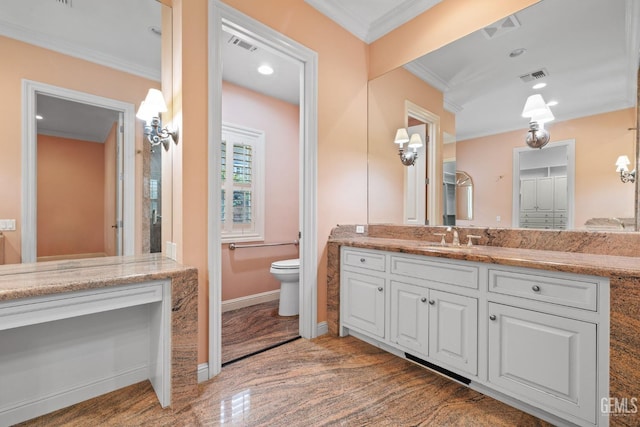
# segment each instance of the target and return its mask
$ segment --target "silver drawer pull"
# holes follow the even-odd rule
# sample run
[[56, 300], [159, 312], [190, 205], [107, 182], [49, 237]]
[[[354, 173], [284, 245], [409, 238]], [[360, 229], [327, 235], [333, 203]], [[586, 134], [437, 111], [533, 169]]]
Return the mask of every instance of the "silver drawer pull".
[[384, 291], [383, 290], [383, 287], [379, 287], [376, 289], [380, 292]]
[[435, 304], [435, 300], [431, 300], [433, 299], [429, 300], [429, 304], [431, 305], [434, 305]]
[[493, 321], [495, 321], [497, 317], [495, 316], [497, 315], [493, 315], [493, 314], [489, 316], [489, 319]]
[[366, 261], [366, 259], [364, 258], [360, 258], [360, 262], [363, 263], [367, 262]]
[[533, 284], [532, 289], [535, 292], [539, 292], [540, 290], [540, 286], [538, 285], [534, 285]]
[[427, 298], [425, 297], [423, 297], [419, 300], [424, 303], [425, 302], [427, 301]]

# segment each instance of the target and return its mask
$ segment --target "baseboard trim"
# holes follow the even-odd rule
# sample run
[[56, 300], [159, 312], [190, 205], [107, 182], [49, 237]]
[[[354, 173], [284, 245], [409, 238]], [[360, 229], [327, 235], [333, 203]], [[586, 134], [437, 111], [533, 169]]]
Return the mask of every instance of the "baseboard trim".
[[224, 301], [221, 304], [223, 313], [229, 311], [247, 307], [258, 304], [272, 301], [279, 300], [279, 295], [280, 291], [279, 290], [269, 291], [252, 295]]
[[149, 368], [145, 365], [101, 379], [91, 382], [77, 385], [76, 387], [66, 389], [44, 396], [40, 396], [33, 400], [11, 405], [0, 410], [0, 425], [11, 425], [34, 418], [77, 403], [93, 398], [118, 389], [138, 383], [147, 379]]
[[321, 322], [316, 325], [316, 329], [317, 335], [318, 337], [323, 335], [328, 334], [328, 324], [325, 320], [324, 322]]

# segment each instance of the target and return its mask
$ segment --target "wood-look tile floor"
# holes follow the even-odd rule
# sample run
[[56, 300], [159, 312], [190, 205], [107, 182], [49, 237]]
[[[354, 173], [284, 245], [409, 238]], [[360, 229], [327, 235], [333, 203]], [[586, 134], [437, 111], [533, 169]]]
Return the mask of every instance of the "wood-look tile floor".
[[511, 427], [545, 426], [549, 424], [441, 376], [352, 337], [338, 338], [325, 336], [312, 340], [300, 339], [229, 365], [217, 377], [199, 385], [199, 395], [188, 408], [177, 412], [161, 409], [148, 381], [73, 406], [22, 424], [26, 426], [199, 426], [233, 425], [242, 426], [435, 426]]
[[221, 362], [225, 363], [299, 336], [299, 316], [278, 316], [279, 301], [276, 300], [222, 313], [221, 339], [222, 345]]

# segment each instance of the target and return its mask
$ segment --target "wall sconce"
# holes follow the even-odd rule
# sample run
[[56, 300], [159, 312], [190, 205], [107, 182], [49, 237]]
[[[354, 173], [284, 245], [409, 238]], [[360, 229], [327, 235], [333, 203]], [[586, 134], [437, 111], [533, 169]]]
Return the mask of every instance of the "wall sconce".
[[162, 94], [158, 89], [149, 89], [146, 98], [141, 104], [137, 112], [136, 117], [146, 122], [144, 133], [151, 145], [156, 146], [162, 144], [167, 152], [169, 148], [169, 140], [172, 139], [177, 145], [178, 141], [178, 135], [177, 131], [169, 131], [166, 127], [162, 128], [162, 122], [159, 114], [167, 111], [167, 107]]
[[530, 118], [529, 129], [525, 141], [528, 146], [532, 148], [542, 148], [550, 141], [550, 135], [548, 131], [544, 129], [544, 123], [554, 120], [554, 117], [551, 111], [540, 94], [535, 94], [528, 97], [521, 116]]
[[[399, 147], [399, 156], [403, 165], [408, 166], [413, 166], [418, 156], [417, 149], [423, 146], [422, 140], [419, 134], [415, 133], [409, 137], [407, 130], [403, 128], [397, 130], [394, 141]], [[405, 153], [404, 144], [408, 142], [408, 147], [413, 150]]]
[[620, 173], [620, 178], [623, 183], [634, 183], [636, 176], [636, 172], [635, 168], [632, 172], [629, 172], [628, 166], [630, 163], [628, 156], [624, 155], [619, 156], [616, 162], [617, 167], [615, 171]]

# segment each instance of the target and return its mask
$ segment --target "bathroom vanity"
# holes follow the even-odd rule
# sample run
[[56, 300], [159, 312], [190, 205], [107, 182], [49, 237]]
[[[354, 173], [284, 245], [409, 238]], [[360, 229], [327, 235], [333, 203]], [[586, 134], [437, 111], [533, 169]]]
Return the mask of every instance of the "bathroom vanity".
[[[408, 227], [386, 226], [385, 232], [370, 225], [367, 235], [355, 235], [338, 226], [329, 240], [328, 269], [328, 316], [330, 333], [343, 336], [350, 334], [429, 368], [482, 392], [558, 425], [604, 426], [611, 425], [638, 425], [640, 418], [634, 411], [640, 391], [636, 381], [640, 349], [636, 347], [638, 319], [640, 263], [636, 257], [562, 252], [537, 249], [489, 246], [491, 232], [474, 229], [465, 234], [482, 234], [482, 246], [440, 247], [433, 227]], [[576, 237], [575, 232], [555, 232], [550, 238], [558, 240], [558, 233], [574, 233], [566, 236], [570, 240]], [[460, 241], [466, 242], [463, 231]], [[412, 239], [410, 229], [417, 233]]]
[[0, 270], [0, 410], [0, 425], [11, 425], [147, 379], [151, 382], [162, 407], [183, 408], [197, 393], [197, 269], [182, 266], [157, 254], [126, 257], [114, 257], [3, 266]]

